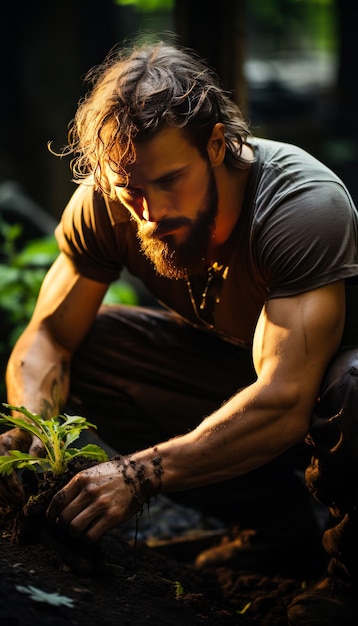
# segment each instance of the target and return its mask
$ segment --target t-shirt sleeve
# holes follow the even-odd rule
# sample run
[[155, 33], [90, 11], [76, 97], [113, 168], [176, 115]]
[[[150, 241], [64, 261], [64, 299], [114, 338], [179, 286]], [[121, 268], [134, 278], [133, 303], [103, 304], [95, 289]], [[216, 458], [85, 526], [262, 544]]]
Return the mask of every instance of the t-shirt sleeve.
[[257, 263], [268, 289], [268, 298], [283, 297], [298, 294], [358, 274], [357, 241], [357, 214], [350, 198], [344, 187], [336, 182], [325, 180], [321, 182], [312, 182], [296, 190], [275, 204], [274, 200], [256, 230], [253, 247], [257, 254]]
[[55, 235], [60, 249], [71, 261], [81, 275], [98, 282], [109, 283], [117, 279], [122, 268], [121, 256], [107, 203], [101, 193], [95, 191], [92, 185], [83, 183], [75, 191], [64, 211], [60, 222], [55, 231]]

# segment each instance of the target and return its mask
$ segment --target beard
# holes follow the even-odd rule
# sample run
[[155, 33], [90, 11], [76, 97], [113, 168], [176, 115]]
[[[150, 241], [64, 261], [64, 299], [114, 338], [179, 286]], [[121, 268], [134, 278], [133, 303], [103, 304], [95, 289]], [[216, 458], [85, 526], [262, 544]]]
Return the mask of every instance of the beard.
[[[202, 206], [199, 210], [197, 216], [194, 220], [184, 217], [163, 219], [156, 224], [150, 223], [139, 224], [137, 235], [141, 244], [141, 249], [144, 254], [153, 264], [157, 272], [164, 277], [174, 279], [187, 279], [190, 274], [198, 273], [203, 270], [208, 252], [211, 235], [214, 227], [218, 209], [218, 196], [216, 184], [212, 171], [208, 168], [208, 182]], [[175, 235], [169, 234], [165, 237], [165, 233], [182, 227], [187, 228], [187, 234], [184, 240], [179, 243], [175, 243]]]

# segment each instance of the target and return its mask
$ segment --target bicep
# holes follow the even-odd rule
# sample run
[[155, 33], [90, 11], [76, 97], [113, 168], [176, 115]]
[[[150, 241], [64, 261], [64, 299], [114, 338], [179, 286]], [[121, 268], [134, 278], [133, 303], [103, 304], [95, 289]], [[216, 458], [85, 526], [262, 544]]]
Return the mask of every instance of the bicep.
[[51, 334], [54, 340], [71, 353], [75, 350], [90, 327], [106, 292], [108, 285], [88, 279], [78, 274], [73, 266], [64, 254], [60, 254], [44, 279], [39, 295], [30, 326], [41, 327]]
[[285, 397], [288, 403], [296, 404], [302, 411], [311, 410], [318, 394], [322, 378], [330, 360], [338, 348], [342, 337], [345, 315], [345, 299], [344, 282], [340, 281], [290, 298], [279, 298], [268, 301], [263, 309], [257, 325], [254, 341], [253, 354], [255, 367], [258, 375], [258, 379], [270, 385], [280, 397]]

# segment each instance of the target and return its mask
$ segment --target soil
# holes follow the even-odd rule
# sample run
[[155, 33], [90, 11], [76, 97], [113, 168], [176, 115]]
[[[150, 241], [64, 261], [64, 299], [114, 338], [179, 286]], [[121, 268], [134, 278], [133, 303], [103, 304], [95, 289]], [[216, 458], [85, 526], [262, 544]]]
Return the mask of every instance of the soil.
[[28, 533], [25, 522], [29, 512], [19, 515], [16, 523], [3, 529], [0, 539], [0, 612], [2, 623], [17, 626], [36, 624], [43, 626], [122, 626], [195, 625], [218, 626], [235, 625], [287, 626], [286, 608], [295, 595], [301, 593], [304, 582], [299, 577], [288, 578], [222, 566], [198, 571], [194, 565], [195, 556], [205, 547], [222, 539], [224, 529], [215, 527], [215, 521], [200, 521], [196, 513], [185, 510], [165, 499], [155, 505], [134, 524], [110, 531], [95, 546], [89, 547], [68, 543], [64, 536], [54, 534], [39, 517]]
[[[291, 598], [300, 591], [298, 582], [274, 577], [270, 578], [247, 572], [237, 572], [223, 567], [205, 574], [196, 572], [190, 564], [182, 563], [174, 558], [159, 554], [154, 550], [144, 547], [133, 548], [114, 535], [109, 535], [101, 542], [103, 561], [91, 571], [75, 572], [71, 566], [65, 563], [53, 549], [41, 544], [23, 546], [11, 544], [5, 536], [0, 543], [0, 602], [2, 623], [17, 626], [36, 624], [52, 626], [110, 626], [205, 625], [209, 626], [250, 624], [264, 626], [286, 625], [286, 607]], [[40, 597], [30, 593], [34, 588], [50, 594], [59, 594]]]

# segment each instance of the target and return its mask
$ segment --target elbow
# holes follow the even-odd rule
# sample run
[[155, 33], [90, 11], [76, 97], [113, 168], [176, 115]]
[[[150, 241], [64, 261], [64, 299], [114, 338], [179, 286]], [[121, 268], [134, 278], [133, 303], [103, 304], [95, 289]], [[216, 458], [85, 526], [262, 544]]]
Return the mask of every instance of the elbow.
[[286, 384], [276, 391], [271, 388], [269, 402], [271, 403], [272, 417], [276, 421], [278, 436], [282, 446], [287, 449], [303, 442], [304, 442], [309, 430], [312, 411], [317, 399], [307, 392], [307, 394], [298, 383], [294, 382], [291, 384]]
[[309, 420], [305, 420], [303, 415], [298, 413], [289, 416], [289, 419], [285, 425], [284, 432], [286, 443], [286, 447], [290, 448], [300, 444], [304, 442], [307, 436], [309, 428]]

